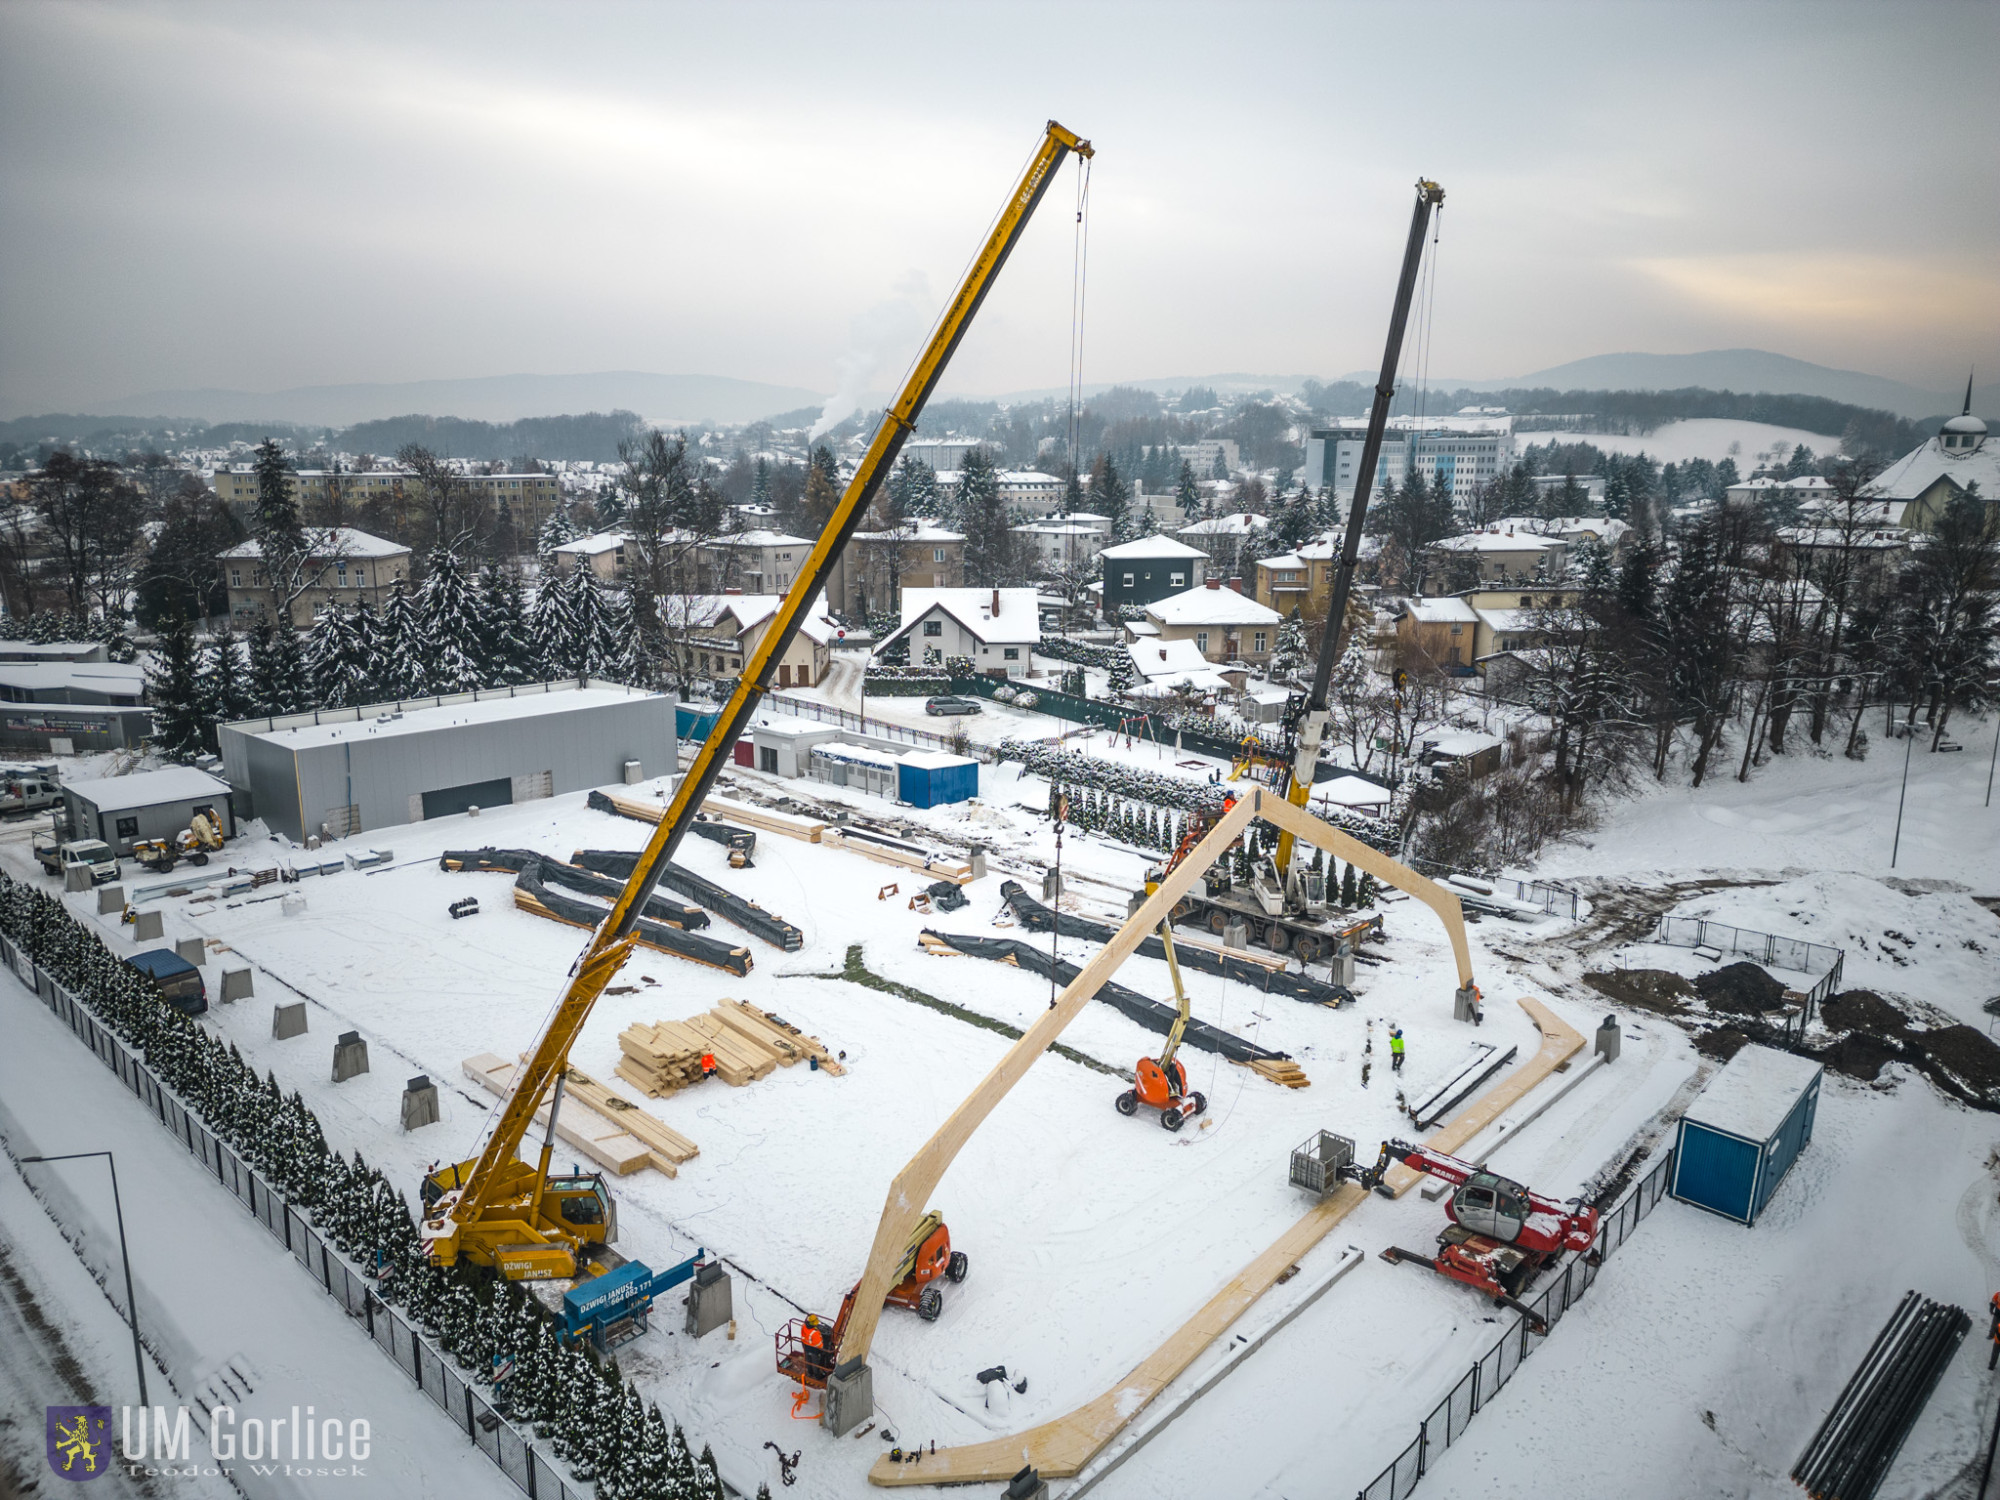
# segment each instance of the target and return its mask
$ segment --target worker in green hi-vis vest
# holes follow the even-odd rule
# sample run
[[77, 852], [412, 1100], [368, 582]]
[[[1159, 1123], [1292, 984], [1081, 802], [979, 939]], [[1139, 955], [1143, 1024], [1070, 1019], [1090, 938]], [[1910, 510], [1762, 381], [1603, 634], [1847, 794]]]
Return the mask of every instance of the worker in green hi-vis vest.
[[1392, 1023], [1390, 1028], [1389, 1043], [1392, 1059], [1392, 1072], [1400, 1072], [1404, 1064], [1405, 1052], [1405, 1041], [1400, 1027]]

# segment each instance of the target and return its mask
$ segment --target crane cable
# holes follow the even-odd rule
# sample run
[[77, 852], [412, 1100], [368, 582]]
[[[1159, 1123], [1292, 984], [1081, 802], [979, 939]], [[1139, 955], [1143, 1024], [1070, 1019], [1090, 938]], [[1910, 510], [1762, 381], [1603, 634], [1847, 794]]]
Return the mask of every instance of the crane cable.
[[1092, 158], [1079, 157], [1078, 167], [1073, 244], [1073, 268], [1068, 399], [1067, 445], [1072, 479], [1076, 476], [1079, 455], [1087, 281], [1088, 216]]

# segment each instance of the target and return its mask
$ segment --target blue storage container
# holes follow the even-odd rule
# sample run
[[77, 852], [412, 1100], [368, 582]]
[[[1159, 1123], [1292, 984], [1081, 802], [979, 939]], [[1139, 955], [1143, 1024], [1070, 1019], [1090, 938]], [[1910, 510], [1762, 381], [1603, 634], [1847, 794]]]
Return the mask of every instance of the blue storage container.
[[900, 799], [920, 808], [965, 801], [978, 797], [978, 762], [972, 758], [934, 751], [912, 751], [901, 758], [898, 773]]
[[1823, 1068], [1815, 1061], [1767, 1047], [1747, 1045], [1713, 1077], [1680, 1121], [1670, 1192], [1674, 1197], [1748, 1225], [1753, 1224], [1811, 1137]]
[[676, 735], [683, 740], [704, 742], [719, 718], [721, 710], [715, 707], [697, 707], [679, 703], [676, 707]]

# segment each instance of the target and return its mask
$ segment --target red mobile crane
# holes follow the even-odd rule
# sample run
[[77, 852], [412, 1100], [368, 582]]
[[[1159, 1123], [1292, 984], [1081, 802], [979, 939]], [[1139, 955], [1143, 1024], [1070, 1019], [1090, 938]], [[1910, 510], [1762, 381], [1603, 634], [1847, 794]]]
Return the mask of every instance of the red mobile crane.
[[1364, 1188], [1378, 1188], [1391, 1164], [1398, 1163], [1457, 1186], [1446, 1205], [1450, 1224], [1440, 1233], [1435, 1257], [1393, 1247], [1380, 1252], [1391, 1264], [1410, 1260], [1486, 1293], [1498, 1305], [1511, 1306], [1537, 1324], [1541, 1319], [1517, 1299], [1539, 1273], [1565, 1251], [1590, 1252], [1595, 1242], [1600, 1211], [1580, 1200], [1558, 1202], [1452, 1155], [1393, 1139], [1383, 1143], [1377, 1163], [1349, 1171]]

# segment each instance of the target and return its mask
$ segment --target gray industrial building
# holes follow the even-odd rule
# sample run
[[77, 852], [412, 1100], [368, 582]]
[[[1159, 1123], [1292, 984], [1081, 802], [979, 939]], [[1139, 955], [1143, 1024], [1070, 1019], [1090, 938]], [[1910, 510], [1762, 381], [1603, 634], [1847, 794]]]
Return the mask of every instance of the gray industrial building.
[[157, 839], [174, 840], [189, 827], [195, 812], [208, 813], [228, 839], [237, 833], [229, 784], [194, 767], [176, 766], [153, 771], [66, 783], [61, 787], [68, 839], [101, 839], [121, 857], [130, 855], [136, 841]]
[[222, 725], [218, 731], [224, 769], [242, 814], [261, 818], [274, 831], [300, 841], [312, 834], [337, 837], [443, 816], [673, 773], [678, 767], [673, 704], [667, 697], [593, 679], [516, 686], [343, 710], [328, 710]]

